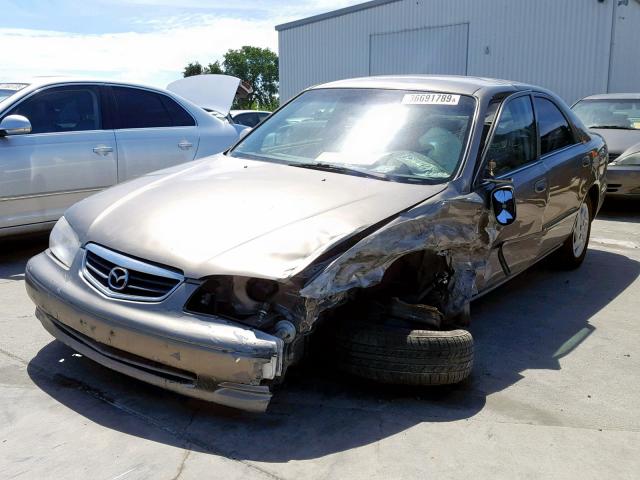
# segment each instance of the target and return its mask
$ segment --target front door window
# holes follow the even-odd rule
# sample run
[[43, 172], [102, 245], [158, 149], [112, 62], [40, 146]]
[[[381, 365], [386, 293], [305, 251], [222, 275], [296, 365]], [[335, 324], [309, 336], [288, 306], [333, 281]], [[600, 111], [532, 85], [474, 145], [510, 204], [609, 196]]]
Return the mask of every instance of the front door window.
[[530, 163], [537, 159], [537, 144], [535, 120], [531, 101], [529, 96], [522, 96], [511, 100], [505, 105], [502, 111], [492, 139], [486, 155], [487, 165], [493, 176], [501, 176]]
[[90, 87], [78, 86], [53, 88], [34, 95], [21, 103], [7, 114], [10, 115], [22, 115], [30, 121], [32, 127], [31, 134], [100, 130], [102, 127], [99, 96], [97, 91]]

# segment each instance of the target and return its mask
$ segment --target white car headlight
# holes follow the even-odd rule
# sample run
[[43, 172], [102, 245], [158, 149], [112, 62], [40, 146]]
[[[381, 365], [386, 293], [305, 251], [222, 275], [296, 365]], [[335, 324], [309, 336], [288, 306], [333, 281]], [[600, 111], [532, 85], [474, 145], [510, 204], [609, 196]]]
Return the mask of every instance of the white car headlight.
[[68, 267], [70, 267], [76, 254], [80, 247], [80, 242], [76, 234], [65, 218], [66, 217], [62, 217], [55, 225], [49, 237], [49, 248], [53, 255], [63, 264]]
[[616, 159], [613, 163], [614, 165], [627, 166], [640, 166], [640, 152], [636, 152], [632, 154], [621, 158]]

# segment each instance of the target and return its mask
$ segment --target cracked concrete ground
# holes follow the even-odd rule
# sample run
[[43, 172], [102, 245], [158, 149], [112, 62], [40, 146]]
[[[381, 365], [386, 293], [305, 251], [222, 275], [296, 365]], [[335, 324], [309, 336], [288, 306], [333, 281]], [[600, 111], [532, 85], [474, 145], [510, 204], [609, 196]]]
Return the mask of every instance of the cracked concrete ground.
[[193, 478], [258, 479], [345, 478], [354, 479], [465, 478], [523, 478], [640, 479], [640, 294], [640, 204], [610, 203], [593, 227], [591, 248], [581, 270], [559, 273], [546, 261], [472, 305], [472, 332], [476, 340], [477, 358], [472, 378], [463, 385], [442, 389], [413, 389], [378, 386], [333, 373], [317, 361], [297, 370], [275, 399], [269, 413], [262, 415], [243, 413], [175, 395], [110, 372], [54, 341], [38, 323], [24, 289], [23, 268], [29, 256], [47, 247], [45, 238], [0, 243], [0, 478], [49, 479], [184, 479]]

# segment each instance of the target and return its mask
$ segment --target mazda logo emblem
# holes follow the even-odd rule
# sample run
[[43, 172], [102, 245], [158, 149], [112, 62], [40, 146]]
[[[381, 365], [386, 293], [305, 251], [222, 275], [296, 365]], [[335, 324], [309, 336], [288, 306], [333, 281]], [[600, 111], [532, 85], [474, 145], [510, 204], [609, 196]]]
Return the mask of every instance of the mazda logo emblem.
[[111, 289], [115, 291], [122, 291], [127, 287], [129, 279], [129, 273], [126, 269], [119, 267], [113, 267], [109, 273], [108, 278], [108, 284]]

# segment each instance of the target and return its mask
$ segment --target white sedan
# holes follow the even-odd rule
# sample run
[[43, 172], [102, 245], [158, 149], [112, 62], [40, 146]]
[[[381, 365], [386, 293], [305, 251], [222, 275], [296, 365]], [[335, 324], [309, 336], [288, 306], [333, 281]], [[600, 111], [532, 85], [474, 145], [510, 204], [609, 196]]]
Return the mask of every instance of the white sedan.
[[206, 75], [196, 79], [192, 77], [174, 82], [167, 90], [126, 83], [53, 77], [43, 77], [20, 82], [0, 83], [0, 237], [49, 229], [68, 207], [95, 192], [120, 182], [154, 171], [220, 152], [232, 145], [238, 138], [238, 129], [200, 109], [201, 97], [190, 97], [189, 93], [206, 91], [205, 103], [215, 110], [228, 113], [239, 82], [238, 78], [218, 75]]

